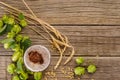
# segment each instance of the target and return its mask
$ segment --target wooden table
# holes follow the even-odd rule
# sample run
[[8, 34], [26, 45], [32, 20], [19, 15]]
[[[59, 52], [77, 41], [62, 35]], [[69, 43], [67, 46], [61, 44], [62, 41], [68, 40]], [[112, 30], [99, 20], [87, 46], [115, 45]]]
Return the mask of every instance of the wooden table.
[[[49, 80], [79, 80], [78, 77], [73, 78], [75, 79], [70, 79], [68, 74], [72, 68], [76, 66], [75, 62], [75, 58], [80, 56], [84, 57], [86, 61], [84, 65], [87, 66], [90, 62], [94, 63], [97, 67], [97, 72], [94, 74], [90, 74], [86, 73], [86, 74], [82, 76], [80, 80], [120, 80], [120, 0], [26, 0], [26, 1], [39, 18], [40, 18], [54, 26], [57, 29], [68, 37], [71, 43], [75, 48], [76, 53], [73, 58], [71, 62], [64, 66], [63, 63], [65, 59], [69, 56], [69, 51], [65, 53], [65, 56], [61, 64], [57, 70], [53, 71], [53, 68], [57, 61], [59, 56], [59, 54], [51, 49], [51, 45], [45, 40], [44, 39], [37, 36], [33, 31], [26, 29], [22, 30], [22, 34], [30, 36], [33, 45], [38, 44], [46, 46], [50, 51], [52, 56], [51, 60], [52, 59], [51, 63], [49, 67], [45, 72], [47, 74], [45, 74], [48, 79]], [[10, 50], [6, 50], [4, 49], [2, 44], [0, 44], [0, 80], [11, 80], [11, 75], [10, 75], [6, 72], [6, 68], [7, 66], [11, 61], [11, 55], [14, 53]], [[24, 11], [29, 11], [25, 7], [21, 0], [0, 0], [7, 3]], [[4, 10], [0, 9], [0, 15], [1, 17], [3, 13], [4, 15]], [[52, 76], [48, 74], [53, 72], [57, 75], [55, 77], [54, 75]], [[63, 68], [67, 73], [61, 72]], [[3, 36], [0, 36], [0, 39], [3, 39]], [[28, 26], [34, 26], [32, 24]]]

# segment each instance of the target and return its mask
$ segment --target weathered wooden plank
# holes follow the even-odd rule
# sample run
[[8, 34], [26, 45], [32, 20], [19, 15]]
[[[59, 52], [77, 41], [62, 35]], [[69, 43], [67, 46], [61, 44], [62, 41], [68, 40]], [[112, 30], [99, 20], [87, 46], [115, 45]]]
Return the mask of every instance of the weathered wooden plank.
[[[68, 0], [70, 1], [66, 0], [26, 0], [26, 1], [36, 14], [38, 17], [48, 22], [48, 23], [55, 24], [105, 24], [120, 25], [120, 0]], [[0, 0], [3, 1], [20, 9], [28, 12], [24, 5], [23, 5], [22, 1], [10, 0]], [[0, 12], [0, 14], [4, 14], [2, 13]]]
[[7, 74], [6, 70], [7, 66], [7, 59], [6, 61], [7, 58], [3, 56], [0, 56], [0, 72], [1, 76], [0, 74], [0, 80], [7, 80]]
[[[75, 55], [88, 56], [94, 56], [98, 55], [103, 56], [120, 56], [120, 26], [55, 26], [55, 28], [57, 28], [60, 32], [64, 34], [68, 37], [70, 41], [73, 45], [75, 47], [76, 53]], [[46, 40], [41, 37], [38, 37], [38, 35], [36, 35], [36, 33], [30, 30], [28, 32], [28, 29], [24, 29], [22, 33], [23, 35], [27, 35], [30, 36], [33, 45], [37, 44], [44, 45], [51, 51], [52, 55], [60, 55], [55, 51], [51, 50], [51, 46]], [[2, 44], [0, 44], [0, 55], [10, 55], [12, 54], [11, 50], [6, 50], [4, 49]], [[40, 32], [44, 34], [46, 37], [46, 33], [44, 33], [44, 32], [40, 30]], [[0, 36], [0, 39], [3, 39], [4, 37], [5, 36]], [[70, 55], [67, 53], [70, 51], [66, 52], [66, 55]]]
[[[98, 80], [104, 80], [108, 79], [113, 80], [119, 80], [120, 78], [119, 73], [120, 75], [120, 67], [119, 69], [120, 63], [120, 57], [85, 57], [85, 63], [82, 65], [84, 66], [88, 67], [87, 66], [90, 62], [95, 64], [97, 67], [97, 72], [94, 74], [90, 74], [86, 73], [85, 75], [80, 78], [83, 80], [93, 80], [91, 79]], [[71, 75], [67, 75], [72, 72], [72, 70], [76, 65], [75, 60], [74, 62], [75, 58], [75, 57], [73, 58], [71, 62], [64, 66], [63, 63], [66, 58], [64, 58], [62, 64], [58, 69], [54, 71], [53, 68], [58, 59], [58, 57], [56, 57], [52, 56], [51, 60], [51, 64], [50, 65], [46, 71], [44, 71], [44, 77], [47, 77], [48, 79], [49, 80], [55, 80], [56, 77], [57, 79], [58, 80], [79, 80], [77, 76], [75, 76], [75, 79], [71, 79], [66, 76], [70, 76]], [[0, 77], [1, 80], [3, 79], [4, 80], [11, 80], [11, 76], [7, 73], [6, 72], [6, 65], [3, 70], [3, 66], [0, 65], [1, 74]], [[6, 64], [8, 65], [11, 61], [11, 60], [10, 56], [0, 56], [0, 61], [4, 63], [2, 64]], [[51, 72], [55, 72], [53, 73], [57, 75], [55, 77], [51, 75], [47, 74]], [[63, 73], [62, 71], [63, 70], [67, 73]], [[44, 78], [43, 80], [45, 80]]]

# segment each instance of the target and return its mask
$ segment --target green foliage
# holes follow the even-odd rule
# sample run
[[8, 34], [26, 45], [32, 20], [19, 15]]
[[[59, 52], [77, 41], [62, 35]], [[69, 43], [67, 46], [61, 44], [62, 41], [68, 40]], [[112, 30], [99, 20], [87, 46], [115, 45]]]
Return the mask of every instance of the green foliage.
[[42, 78], [42, 72], [35, 72], [34, 75], [34, 79], [37, 80], [41, 80]]
[[12, 77], [12, 80], [20, 80], [18, 76], [19, 75], [16, 75]]
[[84, 58], [80, 57], [79, 56], [76, 60], [76, 63], [79, 65], [83, 63], [84, 62]]
[[85, 70], [89, 71], [87, 72], [90, 73], [94, 73], [96, 70], [96, 66], [91, 64], [91, 65], [88, 66], [86, 70], [86, 67], [82, 65], [84, 62], [84, 58], [80, 57], [77, 57], [79, 58], [75, 58], [77, 59], [75, 60], [78, 66], [74, 68], [74, 71], [75, 75], [76, 75], [80, 76], [85, 74]]
[[10, 48], [15, 41], [15, 40], [11, 38], [8, 38], [3, 40], [0, 42], [4, 44], [4, 48], [6, 49]]
[[27, 25], [27, 21], [26, 21], [24, 16], [21, 12], [18, 17], [19, 17], [20, 21], [20, 25], [23, 27], [26, 27]]
[[7, 68], [7, 72], [10, 72], [8, 73], [13, 74], [14, 73], [16, 68], [14, 64], [12, 63], [10, 64], [9, 64]]
[[11, 45], [11, 49], [16, 52], [19, 51], [21, 51], [23, 54], [23, 52], [20, 47], [20, 44], [13, 43], [15, 44]]
[[16, 51], [18, 52], [14, 52], [14, 54], [12, 56], [12, 61], [15, 62], [21, 57], [23, 53], [20, 51]]
[[27, 24], [26, 20], [22, 20], [21, 19], [20, 24], [22, 27], [26, 27], [27, 25]]
[[2, 35], [8, 32], [10, 32], [13, 26], [8, 24], [4, 24], [6, 25], [2, 25], [4, 26], [0, 28], [0, 35]]
[[13, 27], [13, 25], [8, 24], [4, 24], [7, 25], [5, 32], [5, 33], [10, 32], [11, 32], [11, 30]]
[[19, 57], [19, 60], [17, 62], [17, 67], [16, 72], [19, 74], [23, 72], [23, 58], [21, 57]]
[[9, 16], [5, 14], [6, 15], [3, 15], [2, 19], [4, 23], [8, 24], [13, 25], [15, 24], [15, 20], [13, 16]]
[[29, 37], [25, 37], [27, 36], [23, 37], [21, 44], [22, 49], [25, 51], [31, 44], [31, 39], [30, 41]]
[[14, 25], [11, 31], [12, 32], [13, 32], [17, 34], [21, 31], [21, 27], [18, 25]]
[[83, 67], [76, 67], [74, 70], [74, 72], [75, 74], [80, 76], [84, 74], [85, 74], [85, 68]]
[[87, 71], [90, 73], [94, 73], [96, 70], [96, 66], [92, 64], [88, 66]]
[[35, 72], [33, 72], [28, 69], [26, 69], [26, 72], [31, 75], [35, 74], [33, 73]]
[[24, 20], [25, 18], [23, 14], [21, 12], [18, 16], [18, 17], [20, 20]]
[[11, 25], [14, 25], [15, 23], [15, 22], [14, 18], [10, 17], [9, 16], [8, 21], [7, 23]]
[[41, 79], [41, 75], [42, 77], [41, 73], [35, 73], [28, 70], [26, 68], [24, 64], [23, 57], [25, 50], [31, 45], [31, 41], [29, 37], [27, 36], [23, 36], [20, 34], [19, 34], [24, 27], [27, 26], [27, 23], [23, 14], [21, 12], [18, 17], [19, 17], [20, 22], [19, 23], [15, 21], [15, 20], [14, 16], [10, 15], [3, 15], [2, 20], [0, 20], [0, 35], [2, 35], [6, 33], [7, 33], [7, 34], [6, 38], [0, 41], [3, 45], [4, 43], [4, 48], [7, 49], [9, 48], [13, 50], [14, 52], [12, 56], [12, 63], [8, 65], [7, 70], [10, 74], [13, 74], [12, 80], [26, 80], [28, 79], [28, 75], [31, 74], [31, 75], [35, 75], [35, 79], [37, 80]]
[[6, 30], [7, 26], [8, 25], [4, 25], [4, 26], [0, 28], [0, 35], [4, 34]]
[[23, 36], [19, 34], [18, 34], [15, 39], [17, 42], [21, 42], [23, 38]]
[[8, 49], [9, 48], [11, 44], [7, 43], [5, 43], [4, 46], [5, 49]]
[[23, 67], [24, 64], [23, 59], [21, 56], [17, 62], [17, 67], [16, 71], [19, 75], [20, 73], [20, 79], [24, 80], [28, 79], [28, 73], [26, 73]]
[[16, 34], [14, 33], [16, 32], [10, 32], [7, 34], [7, 38], [14, 38]]
[[2, 19], [4, 23], [7, 23], [8, 22], [8, 18], [9, 18], [6, 14], [4, 15], [3, 15]]
[[8, 38], [3, 40], [0, 42], [4, 44], [5, 43], [15, 42], [16, 41], [12, 38]]
[[27, 80], [28, 78], [28, 73], [22, 71], [20, 75], [20, 79], [23, 80]]

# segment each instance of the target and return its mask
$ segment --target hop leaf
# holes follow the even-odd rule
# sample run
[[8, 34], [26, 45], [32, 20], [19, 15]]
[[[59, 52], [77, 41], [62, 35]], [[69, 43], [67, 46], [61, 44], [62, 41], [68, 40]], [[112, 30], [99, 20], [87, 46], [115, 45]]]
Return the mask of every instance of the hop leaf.
[[25, 18], [23, 14], [21, 12], [18, 17], [20, 20], [24, 20]]
[[29, 37], [23, 37], [23, 39], [21, 43], [21, 46], [24, 51], [31, 45], [31, 39], [30, 41]]
[[11, 38], [5, 39], [0, 42], [4, 44], [5, 43], [14, 42], [14, 39]]
[[20, 49], [20, 44], [17, 44], [15, 43], [11, 45], [11, 49], [16, 52], [22, 49]]
[[7, 49], [11, 47], [11, 45], [16, 41], [14, 39], [11, 38], [5, 39], [0, 42], [4, 44], [4, 48]]
[[6, 31], [7, 25], [5, 25], [1, 28], [0, 29], [0, 35], [4, 34]]

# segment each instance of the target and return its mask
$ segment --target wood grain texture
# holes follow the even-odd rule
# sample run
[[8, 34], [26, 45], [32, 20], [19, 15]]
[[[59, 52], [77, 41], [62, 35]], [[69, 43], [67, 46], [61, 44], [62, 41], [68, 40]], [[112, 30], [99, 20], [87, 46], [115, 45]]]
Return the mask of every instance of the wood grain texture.
[[[68, 0], [70, 1], [66, 0], [26, 0], [26, 1], [39, 18], [40, 18], [46, 21], [51, 24], [80, 24], [84, 24], [107, 25], [120, 25], [120, 0]], [[21, 0], [20, 1], [14, 0], [0, 0], [20, 9], [28, 12], [28, 11], [25, 7]], [[0, 14], [4, 14], [2, 13], [0, 12]]]
[[[21, 33], [21, 34], [30, 36], [30, 38], [32, 41], [32, 45], [38, 44], [46, 46], [50, 51], [52, 56], [50, 65], [47, 70], [44, 71], [43, 79], [41, 80], [46, 80], [45, 78], [46, 76], [49, 80], [109, 80], [120, 80], [120, 67], [119, 69], [120, 63], [120, 0], [68, 0], [25, 0], [39, 18], [40, 18], [51, 24], [62, 33], [66, 35], [70, 41], [71, 43], [75, 48], [76, 53], [75, 53], [74, 57], [71, 61], [71, 62], [66, 65], [63, 65], [63, 63], [68, 56], [70, 52], [69, 48], [66, 52], [62, 62], [58, 69], [55, 72], [53, 69], [58, 59], [59, 55], [57, 52], [51, 49], [51, 44], [48, 43], [44, 38], [40, 37], [34, 32], [27, 28], [24, 29]], [[82, 65], [86, 67], [91, 63], [94, 63], [97, 67], [97, 72], [94, 74], [88, 74], [86, 71], [86, 74], [79, 79], [78, 78], [78, 76], [74, 76], [74, 79], [70, 79], [68, 74], [71, 74], [68, 72], [74, 72], [68, 69], [72, 69], [76, 66], [77, 66], [75, 62], [75, 58], [81, 56], [85, 58], [85, 63]], [[6, 50], [4, 49], [2, 44], [0, 44], [0, 80], [11, 80], [11, 75], [6, 72], [7, 65], [11, 63], [11, 55], [14, 53], [10, 50]], [[0, 0], [24, 11], [29, 12], [25, 7], [21, 0]], [[32, 24], [28, 25], [34, 28], [46, 36], [48, 36], [47, 34]], [[54, 72], [56, 75], [56, 77], [46, 74], [50, 72]], [[3, 9], [0, 8], [0, 17], [5, 13]], [[1, 40], [6, 37], [5, 36], [4, 34], [4, 36], [0, 36], [0, 40]], [[67, 72], [66, 74], [62, 72], [63, 67], [66, 73]], [[32, 80], [34, 79], [30, 79], [28, 80]]]
[[[97, 72], [94, 74], [90, 74], [86, 73], [85, 75], [81, 77], [81, 80], [93, 80], [91, 79], [98, 80], [108, 80], [106, 79], [113, 80], [119, 80], [120, 78], [119, 73], [120, 75], [120, 67], [119, 69], [120, 63], [120, 58], [112, 57], [113, 58], [107, 57], [85, 57], [85, 63], [82, 65], [84, 66], [88, 67], [86, 66], [88, 65], [90, 61], [96, 65], [97, 67]], [[70, 63], [65, 66], [63, 66], [63, 65], [59, 67], [56, 71], [53, 70], [53, 68], [56, 62], [58, 57], [53, 57], [53, 55], [51, 59], [51, 63], [50, 65], [44, 73], [43, 80], [46, 80], [44, 79], [45, 75], [48, 79], [49, 80], [55, 80], [57, 77], [57, 80], [79, 80], [78, 77], [79, 76], [73, 76], [75, 77], [74, 79], [66, 78], [66, 77], [70, 75], [66, 74], [63, 74], [62, 72], [63, 68], [65, 72], [66, 71], [68, 73], [73, 70], [69, 70], [69, 68], [72, 69], [76, 66], [76, 63], [74, 62], [75, 56], [73, 59]], [[11, 61], [11, 57], [9, 56], [0, 56], [0, 62], [1, 60], [0, 65], [1, 63], [0, 68], [0, 73], [3, 75], [0, 75], [0, 80], [11, 80], [11, 75], [9, 75], [6, 71], [6, 65], [8, 65]], [[51, 76], [46, 74], [46, 73], [51, 72], [53, 72], [51, 71], [55, 72], [56, 75], [55, 77], [51, 77]], [[63, 60], [64, 61], [66, 58], [63, 59]]]
[[[55, 26], [55, 28], [59, 30], [62, 33], [66, 35], [74, 47], [75, 47], [76, 53], [75, 55], [78, 56], [76, 55], [85, 56], [97, 56], [95, 55], [104, 56], [120, 56], [120, 26]], [[38, 44], [45, 45], [50, 50], [52, 55], [59, 55], [59, 54], [55, 52], [57, 51], [53, 51], [51, 47], [52, 47], [49, 42], [47, 42], [44, 38], [40, 37], [38, 37], [38, 35], [34, 32], [28, 29], [24, 29], [22, 32], [23, 35], [28, 35], [32, 41], [32, 43], [33, 45]], [[12, 54], [11, 50], [6, 50], [4, 49], [2, 44], [0, 44], [0, 55], [12, 55]], [[38, 30], [46, 36], [47, 34], [41, 30]], [[65, 55], [69, 55], [69, 49], [65, 54]], [[4, 37], [5, 36], [1, 36], [0, 39], [3, 39]], [[33, 27], [35, 28], [35, 26], [30, 26]], [[36, 29], [38, 29], [37, 27]]]

